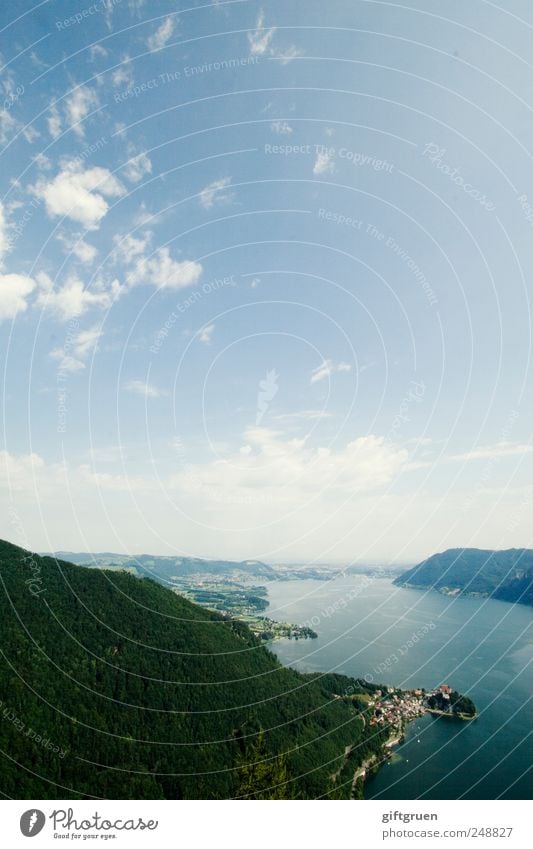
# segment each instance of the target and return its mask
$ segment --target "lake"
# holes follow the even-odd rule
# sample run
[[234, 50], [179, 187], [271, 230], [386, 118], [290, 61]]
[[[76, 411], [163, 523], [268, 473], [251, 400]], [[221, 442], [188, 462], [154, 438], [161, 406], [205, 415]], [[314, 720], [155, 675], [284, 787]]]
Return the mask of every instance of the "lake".
[[395, 587], [390, 579], [360, 575], [328, 581], [306, 580], [268, 583], [270, 606], [265, 614], [274, 619], [309, 624], [319, 635], [317, 640], [278, 640], [270, 646], [282, 662], [304, 672], [331, 671], [405, 688], [424, 687], [428, 689], [445, 682], [475, 700], [480, 718], [471, 722], [426, 715], [408, 725], [405, 742], [395, 749], [393, 757], [366, 784], [364, 797], [378, 799], [530, 799], [533, 791], [533, 700], [533, 609], [488, 599], [448, 598], [437, 593]]

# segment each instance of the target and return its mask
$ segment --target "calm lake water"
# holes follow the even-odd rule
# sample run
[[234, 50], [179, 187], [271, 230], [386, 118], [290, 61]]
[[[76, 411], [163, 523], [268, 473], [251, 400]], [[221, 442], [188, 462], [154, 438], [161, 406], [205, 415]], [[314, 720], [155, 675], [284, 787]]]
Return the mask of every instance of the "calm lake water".
[[392, 799], [531, 799], [533, 790], [533, 611], [529, 607], [488, 600], [447, 598], [439, 594], [395, 587], [389, 579], [355, 576], [331, 581], [293, 581], [268, 584], [270, 606], [265, 614], [276, 620], [310, 624], [319, 635], [318, 640], [278, 640], [271, 646], [283, 663], [304, 671], [331, 671], [406, 688], [426, 687], [447, 683], [475, 700], [480, 716], [472, 722], [426, 716], [408, 725], [405, 743], [396, 748], [394, 756], [366, 785], [365, 798]]

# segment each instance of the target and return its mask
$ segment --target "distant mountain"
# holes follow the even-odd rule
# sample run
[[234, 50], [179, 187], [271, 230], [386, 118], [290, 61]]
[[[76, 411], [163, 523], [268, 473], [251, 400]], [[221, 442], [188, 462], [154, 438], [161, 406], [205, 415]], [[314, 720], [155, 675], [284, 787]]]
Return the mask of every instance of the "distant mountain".
[[125, 572], [85, 568], [28, 552], [0, 541], [0, 791], [8, 797], [20, 799], [105, 798], [128, 799], [302, 798], [350, 798], [354, 771], [381, 751], [388, 734], [366, 725], [361, 711], [377, 687], [339, 675], [304, 675], [283, 666], [244, 625], [197, 606], [149, 579], [138, 579]]
[[451, 549], [432, 556], [405, 572], [394, 581], [395, 585], [419, 588], [433, 588], [447, 595], [466, 595], [493, 598], [515, 603], [533, 605], [533, 549], [512, 549], [500, 551], [465, 548], [466, 549]]
[[188, 578], [207, 575], [232, 580], [254, 579], [276, 580], [278, 576], [272, 567], [259, 561], [251, 560], [243, 561], [209, 560], [197, 558], [149, 555], [145, 554], [134, 556], [110, 553], [81, 553], [57, 551], [53, 556], [80, 565], [92, 567], [118, 568], [129, 571], [138, 576], [151, 577], [166, 585], [171, 585], [174, 578]]

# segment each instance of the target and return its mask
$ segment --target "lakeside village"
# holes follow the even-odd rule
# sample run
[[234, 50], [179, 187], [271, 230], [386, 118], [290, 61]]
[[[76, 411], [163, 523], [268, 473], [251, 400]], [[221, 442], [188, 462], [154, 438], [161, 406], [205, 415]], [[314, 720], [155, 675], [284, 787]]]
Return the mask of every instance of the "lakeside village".
[[442, 684], [433, 691], [427, 692], [423, 689], [415, 689], [410, 691], [398, 690], [391, 687], [376, 690], [373, 697], [368, 702], [368, 709], [373, 708], [373, 714], [370, 719], [369, 725], [379, 727], [389, 726], [393, 732], [391, 740], [386, 744], [390, 747], [401, 741], [406, 723], [427, 713], [441, 716], [456, 717], [461, 719], [468, 720], [476, 718], [476, 709], [474, 703], [467, 697], [462, 695], [455, 691], [447, 684]]
[[407, 723], [428, 713], [467, 720], [475, 719], [477, 714], [475, 705], [469, 698], [458, 693], [447, 684], [443, 684], [428, 693], [423, 689], [405, 690], [389, 687], [375, 690], [371, 696], [364, 697], [359, 693], [353, 696], [354, 700], [366, 702], [363, 718], [378, 731], [388, 732], [389, 736], [384, 744], [380, 754], [372, 753], [355, 771], [352, 783], [352, 798], [363, 799], [363, 785], [369, 774], [375, 772], [381, 764], [392, 757], [392, 748], [404, 741], [404, 734]]

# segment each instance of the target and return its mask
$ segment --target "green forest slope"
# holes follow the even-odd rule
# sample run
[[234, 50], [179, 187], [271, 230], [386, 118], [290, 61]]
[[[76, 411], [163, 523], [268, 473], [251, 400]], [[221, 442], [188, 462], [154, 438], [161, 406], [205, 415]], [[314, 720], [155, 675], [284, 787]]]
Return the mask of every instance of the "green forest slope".
[[89, 569], [33, 554], [0, 541], [0, 792], [13, 798], [288, 798], [349, 797], [354, 768], [383, 745], [380, 736], [366, 727], [353, 694], [372, 691], [372, 686], [340, 676], [305, 676], [281, 666], [273, 654], [259, 644], [246, 626], [200, 608], [149, 579], [140, 580], [126, 573]]

